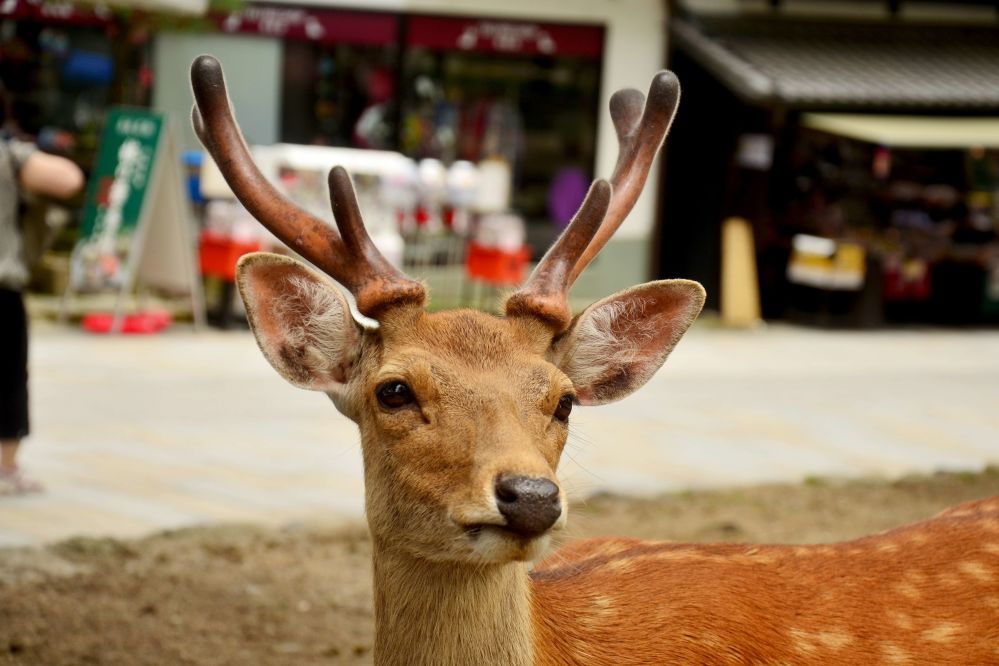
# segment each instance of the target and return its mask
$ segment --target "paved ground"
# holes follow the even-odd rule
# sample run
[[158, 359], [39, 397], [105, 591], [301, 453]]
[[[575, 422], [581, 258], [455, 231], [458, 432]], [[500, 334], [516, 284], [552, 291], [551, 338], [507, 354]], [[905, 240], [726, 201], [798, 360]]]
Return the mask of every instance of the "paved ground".
[[[45, 495], [0, 499], [0, 545], [40, 543], [76, 534], [139, 535], [155, 529], [218, 521], [282, 522], [313, 519], [358, 519], [363, 507], [357, 431], [321, 396], [287, 386], [263, 360], [248, 332], [194, 334], [180, 330], [153, 337], [95, 337], [45, 324], [34, 330], [32, 354], [35, 433], [24, 450], [23, 463], [49, 487]], [[606, 490], [629, 493], [800, 479], [813, 475], [893, 475], [939, 469], [976, 469], [999, 460], [999, 331], [835, 333], [778, 326], [751, 332], [727, 331], [699, 324], [645, 390], [614, 406], [575, 410], [573, 432], [561, 473], [575, 496]]]

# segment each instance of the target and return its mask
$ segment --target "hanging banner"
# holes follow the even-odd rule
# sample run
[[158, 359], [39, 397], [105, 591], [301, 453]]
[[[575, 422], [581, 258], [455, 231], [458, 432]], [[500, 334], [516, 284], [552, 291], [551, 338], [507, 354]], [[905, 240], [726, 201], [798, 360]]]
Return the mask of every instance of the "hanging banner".
[[223, 32], [261, 35], [283, 39], [307, 40], [322, 43], [347, 43], [365, 45], [388, 45], [396, 42], [398, 33], [398, 19], [395, 15], [366, 12], [331, 10], [304, 7], [252, 5], [240, 11], [229, 13], [210, 13], [213, 20]]
[[20, 20], [31, 20], [48, 23], [64, 23], [83, 26], [100, 26], [110, 24], [113, 20], [113, 14], [106, 4], [102, 3], [78, 6], [64, 0], [0, 0], [0, 18], [12, 18]]
[[569, 25], [471, 18], [460, 18], [433, 16], [415, 16], [410, 19], [407, 35], [409, 45], [437, 50], [449, 50], [526, 55], [601, 57], [603, 49], [603, 27], [597, 26]]

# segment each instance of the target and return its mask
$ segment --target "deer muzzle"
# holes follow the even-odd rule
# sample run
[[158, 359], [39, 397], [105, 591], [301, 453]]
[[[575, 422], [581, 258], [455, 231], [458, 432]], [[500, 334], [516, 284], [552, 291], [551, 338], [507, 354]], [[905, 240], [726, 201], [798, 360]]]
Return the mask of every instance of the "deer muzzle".
[[497, 507], [506, 520], [506, 528], [524, 537], [535, 537], [544, 533], [556, 523], [562, 512], [559, 487], [549, 479], [515, 475], [501, 475], [496, 480], [494, 491]]

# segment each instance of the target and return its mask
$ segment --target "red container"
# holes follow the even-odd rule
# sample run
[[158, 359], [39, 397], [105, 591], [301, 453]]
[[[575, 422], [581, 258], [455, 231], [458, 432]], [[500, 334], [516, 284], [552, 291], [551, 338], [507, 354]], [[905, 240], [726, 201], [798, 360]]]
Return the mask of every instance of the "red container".
[[219, 278], [231, 282], [235, 282], [235, 272], [236, 264], [242, 255], [260, 250], [262, 246], [258, 241], [239, 243], [226, 236], [221, 236], [205, 231], [200, 234], [199, 251], [200, 268], [202, 275]]
[[[122, 321], [121, 332], [133, 334], [146, 334], [158, 332], [168, 327], [173, 319], [169, 312], [150, 310], [124, 316]], [[111, 332], [114, 318], [113, 313], [89, 313], [83, 317], [81, 323], [83, 328], [89, 332], [102, 334]]]
[[525, 270], [530, 258], [530, 248], [526, 245], [514, 252], [508, 252], [498, 249], [481, 246], [473, 242], [469, 244], [466, 257], [466, 274], [471, 278], [481, 280], [495, 286], [513, 286], [521, 284], [524, 279]]

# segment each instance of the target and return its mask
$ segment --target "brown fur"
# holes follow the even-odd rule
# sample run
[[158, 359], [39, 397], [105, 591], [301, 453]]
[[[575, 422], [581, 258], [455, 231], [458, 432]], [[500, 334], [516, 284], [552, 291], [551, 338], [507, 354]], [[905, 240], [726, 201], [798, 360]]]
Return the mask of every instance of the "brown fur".
[[929, 520], [854, 541], [825, 545], [795, 546], [704, 545], [603, 538], [578, 542], [548, 558], [532, 574], [539, 666], [562, 666], [590, 664], [956, 664], [999, 664], [999, 497], [963, 505]]
[[[239, 282], [258, 341], [273, 366], [294, 384], [324, 391], [361, 429], [367, 516], [375, 548], [376, 663], [496, 666], [689, 663], [802, 664], [999, 664], [999, 499], [956, 508], [930, 521], [845, 544], [803, 547], [672, 544], [614, 538], [576, 543], [547, 559], [530, 575], [527, 563], [543, 553], [549, 535], [527, 538], [507, 530], [494, 496], [494, 482], [503, 473], [553, 480], [569, 427], [553, 416], [561, 397], [574, 393], [581, 402], [608, 402], [637, 389], [659, 367], [700, 308], [704, 290], [683, 280], [652, 283], [624, 291], [587, 309], [558, 340], [541, 320], [530, 317], [501, 318], [470, 310], [430, 313], [412, 305], [386, 311], [377, 330], [358, 326], [328, 280], [287, 259], [257, 255], [241, 261]], [[390, 410], [378, 404], [378, 387], [389, 381], [405, 381], [417, 403]], [[567, 506], [563, 511], [553, 530], [563, 527]]]

